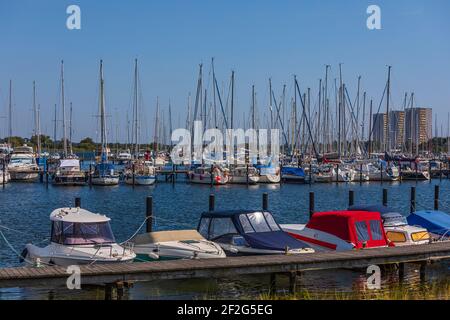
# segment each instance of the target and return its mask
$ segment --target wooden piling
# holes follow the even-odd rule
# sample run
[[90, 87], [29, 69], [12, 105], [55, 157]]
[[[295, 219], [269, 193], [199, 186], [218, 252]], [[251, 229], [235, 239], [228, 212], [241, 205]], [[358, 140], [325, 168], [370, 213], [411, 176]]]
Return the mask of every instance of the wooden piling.
[[152, 232], [153, 228], [153, 200], [151, 196], [148, 196], [146, 199], [146, 219], [147, 217], [146, 224], [146, 231], [147, 233]]
[[310, 219], [311, 219], [314, 213], [315, 209], [315, 201], [314, 192], [310, 192], [309, 195], [309, 213]]
[[297, 281], [297, 272], [293, 271], [289, 273], [289, 292], [290, 294], [294, 294], [296, 293]]
[[362, 180], [363, 175], [362, 170], [363, 172], [363, 165], [361, 162], [360, 167], [360, 174], [359, 172], [360, 178], [360, 185], [362, 185], [363, 179]]
[[135, 185], [135, 165], [133, 162], [132, 167], [132, 184], [134, 188]]
[[269, 295], [271, 296], [275, 295], [276, 291], [276, 275], [275, 273], [271, 273], [270, 275], [269, 286]]
[[5, 188], [6, 180], [6, 161], [7, 160], [3, 159], [2, 172], [2, 179], [3, 177], [2, 184], [3, 188]]
[[435, 185], [434, 192], [434, 210], [439, 210], [439, 201], [440, 187], [439, 185]]
[[310, 161], [309, 170], [309, 184], [311, 187], [312, 181], [312, 164]]
[[354, 204], [354, 192], [355, 191], [351, 190], [349, 192], [349, 206], [353, 206]]
[[404, 263], [400, 263], [398, 264], [398, 268], [399, 282], [402, 283], [403, 283], [405, 274], [405, 267]]
[[411, 187], [410, 205], [410, 213], [411, 213], [415, 212], [416, 208], [416, 187]]
[[215, 196], [214, 194], [210, 194], [209, 197], [209, 211], [211, 212], [215, 210]]
[[262, 203], [263, 211], [267, 211], [268, 209], [268, 193], [263, 193]]

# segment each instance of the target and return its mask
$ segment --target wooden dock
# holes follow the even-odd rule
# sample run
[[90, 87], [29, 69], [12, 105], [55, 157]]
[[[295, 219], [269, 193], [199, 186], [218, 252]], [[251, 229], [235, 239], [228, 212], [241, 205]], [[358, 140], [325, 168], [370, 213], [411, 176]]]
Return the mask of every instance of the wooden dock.
[[[295, 287], [295, 278], [298, 273], [303, 271], [348, 268], [365, 268], [371, 265], [381, 265], [398, 264], [400, 273], [405, 263], [419, 263], [424, 274], [425, 267], [428, 262], [450, 259], [450, 241], [427, 245], [387, 248], [382, 248], [341, 252], [326, 252], [309, 254], [289, 255], [231, 257], [223, 259], [189, 260], [181, 260], [139, 263], [115, 264], [102, 264], [81, 266], [81, 285], [107, 285], [140, 281], [201, 278], [228, 278], [232, 279], [244, 274], [272, 274], [274, 279], [276, 274], [282, 274], [295, 275], [291, 278], [292, 286]], [[68, 275], [65, 267], [42, 267], [38, 268], [24, 267], [17, 268], [6, 268], [0, 269], [0, 287], [46, 287], [65, 286]]]

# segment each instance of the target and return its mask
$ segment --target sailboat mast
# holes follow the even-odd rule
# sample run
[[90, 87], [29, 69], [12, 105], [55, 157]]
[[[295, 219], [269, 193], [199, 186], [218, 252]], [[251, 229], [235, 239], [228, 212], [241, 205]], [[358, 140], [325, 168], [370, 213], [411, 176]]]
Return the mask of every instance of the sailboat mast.
[[390, 126], [389, 115], [390, 109], [389, 111], [390, 103], [390, 86], [391, 66], [388, 66], [388, 71], [387, 90], [387, 96], [386, 115], [386, 124], [387, 122], [386, 128], [387, 126], [386, 133], [386, 139], [385, 152], [390, 151]]
[[66, 125], [65, 104], [64, 87], [64, 63], [62, 59], [61, 64], [61, 97], [62, 113], [63, 133], [63, 157], [67, 157], [68, 152], [67, 148]]
[[41, 150], [40, 140], [39, 123], [39, 118], [38, 111], [36, 105], [36, 85], [34, 80], [33, 83], [33, 107], [35, 123], [35, 134], [37, 145], [37, 149], [36, 151], [38, 156], [40, 156]]
[[70, 102], [70, 107], [69, 124], [69, 148], [70, 154], [73, 154], [72, 143], [72, 102]]
[[101, 145], [102, 161], [106, 160], [106, 156], [107, 152], [106, 147], [106, 127], [105, 106], [104, 86], [103, 69], [103, 62], [104, 61], [100, 60], [100, 100], [99, 98], [100, 104], [100, 118], [101, 140]]
[[136, 58], [135, 61], [135, 65], [134, 80], [135, 84], [134, 85], [134, 112], [133, 110], [134, 116], [134, 132], [135, 152], [135, 157], [138, 158], [139, 151], [138, 138], [138, 87], [138, 62]]
[[8, 138], [8, 142], [9, 146], [11, 146], [12, 130], [12, 80], [10, 80], [9, 83], [9, 106], [8, 113], [9, 127], [8, 131], [9, 135]]

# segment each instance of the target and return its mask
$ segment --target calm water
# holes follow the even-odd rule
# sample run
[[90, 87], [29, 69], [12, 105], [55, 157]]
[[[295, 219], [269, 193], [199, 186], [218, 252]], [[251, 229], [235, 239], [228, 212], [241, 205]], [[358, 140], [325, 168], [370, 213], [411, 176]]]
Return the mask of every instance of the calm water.
[[[44, 245], [50, 230], [49, 215], [53, 209], [73, 205], [75, 197], [81, 197], [83, 207], [91, 211], [105, 214], [112, 219], [111, 224], [118, 242], [128, 239], [142, 223], [145, 217], [145, 198], [150, 195], [154, 198], [155, 230], [196, 228], [201, 212], [208, 209], [208, 198], [211, 193], [216, 194], [216, 209], [256, 209], [261, 208], [263, 192], [269, 193], [269, 207], [280, 223], [303, 223], [308, 220], [309, 192], [314, 190], [316, 211], [343, 209], [348, 205], [348, 190], [355, 190], [355, 203], [382, 203], [382, 188], [387, 188], [389, 205], [406, 214], [409, 210], [410, 186], [417, 186], [417, 209], [433, 209], [434, 184], [440, 184], [441, 188], [440, 208], [444, 211], [450, 212], [450, 180], [427, 182], [381, 183], [368, 183], [300, 185], [289, 184], [275, 185], [241, 186], [232, 185], [213, 187], [187, 184], [180, 178], [179, 183], [173, 184], [162, 182], [150, 187], [135, 187], [124, 185], [112, 187], [59, 187], [37, 183], [9, 183], [3, 190], [0, 186], [0, 225], [14, 230], [1, 229], [12, 246], [20, 252], [26, 243], [32, 242]], [[130, 298], [181, 298], [213, 296], [224, 297], [234, 297], [241, 294], [251, 296], [265, 291], [268, 281], [264, 276], [244, 277], [236, 281], [210, 281], [198, 280], [172, 281], [138, 284], [126, 294]], [[339, 272], [326, 272], [326, 276], [321, 272], [312, 272], [302, 279], [302, 286], [316, 290], [336, 290], [351, 291], [355, 286], [359, 287], [365, 276], [363, 272], [343, 271]], [[63, 297], [68, 291], [63, 288], [54, 290], [42, 289], [0, 289], [0, 299], [17, 298], [54, 298]], [[0, 238], [0, 267], [19, 266], [18, 257], [4, 241]], [[70, 292], [71, 298], [103, 298], [103, 292], [95, 288], [76, 293]], [[449, 277], [448, 265], [439, 264], [429, 269], [429, 278]], [[410, 285], [415, 285], [419, 276], [414, 268], [410, 268], [408, 275]], [[389, 283], [390, 277], [388, 273], [383, 281]]]

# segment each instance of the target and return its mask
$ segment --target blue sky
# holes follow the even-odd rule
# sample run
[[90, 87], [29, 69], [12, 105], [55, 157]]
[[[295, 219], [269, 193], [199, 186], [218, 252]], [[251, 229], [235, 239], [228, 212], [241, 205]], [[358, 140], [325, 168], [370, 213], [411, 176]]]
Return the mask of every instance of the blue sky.
[[[405, 90], [415, 92], [418, 106], [432, 106], [445, 128], [450, 105], [450, 2], [446, 0], [423, 1], [419, 0], [374, 1], [354, 0], [289, 1], [247, 0], [208, 1], [204, 0], [126, 1], [0, 0], [0, 116], [6, 116], [9, 78], [13, 80], [14, 92], [14, 135], [30, 136], [32, 132], [31, 104], [32, 100], [32, 81], [36, 80], [42, 116], [42, 130], [51, 135], [54, 104], [59, 100], [59, 60], [64, 59], [66, 67], [66, 100], [74, 103], [74, 141], [86, 136], [95, 136], [98, 93], [98, 66], [100, 58], [104, 60], [107, 105], [110, 125], [120, 119], [119, 135], [124, 139], [126, 111], [130, 109], [133, 62], [135, 57], [139, 58], [145, 111], [142, 117], [146, 123], [142, 138], [150, 139], [157, 96], [165, 109], [170, 98], [174, 110], [173, 125], [185, 124], [187, 97], [189, 92], [195, 93], [198, 64], [204, 62], [206, 79], [211, 57], [215, 57], [216, 71], [219, 82], [227, 85], [231, 71], [236, 71], [236, 105], [239, 112], [249, 112], [251, 84], [255, 84], [260, 108], [267, 104], [267, 79], [271, 76], [277, 94], [286, 83], [289, 95], [293, 93], [292, 76], [297, 74], [302, 88], [310, 87], [317, 91], [319, 78], [324, 76], [325, 63], [332, 65], [332, 77], [336, 77], [338, 64], [342, 61], [345, 80], [351, 95], [355, 95], [357, 75], [361, 75], [364, 90], [378, 103], [386, 81], [386, 65], [392, 65], [392, 93], [394, 105], [400, 107]], [[382, 30], [371, 31], [366, 28], [366, 7], [371, 4], [378, 4], [382, 11]], [[80, 5], [82, 15], [82, 30], [68, 30], [66, 26], [66, 7], [71, 4]], [[0, 137], [5, 135], [6, 119], [0, 118]]]

